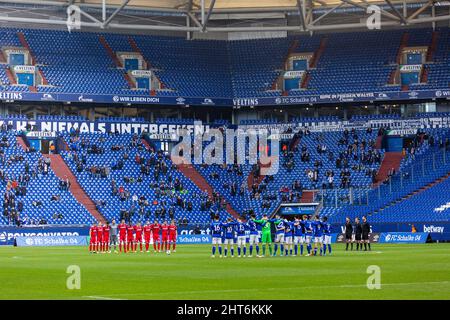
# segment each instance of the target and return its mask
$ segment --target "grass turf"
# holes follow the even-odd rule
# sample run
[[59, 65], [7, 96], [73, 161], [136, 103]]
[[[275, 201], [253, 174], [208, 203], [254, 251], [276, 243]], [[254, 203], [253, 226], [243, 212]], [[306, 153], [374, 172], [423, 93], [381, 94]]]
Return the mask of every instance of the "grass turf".
[[[344, 245], [334, 245], [332, 256], [301, 257], [239, 258], [210, 258], [210, 245], [186, 245], [177, 247], [178, 251], [168, 256], [164, 253], [154, 254], [89, 254], [85, 247], [38, 247], [30, 248], [0, 247], [0, 299], [450, 299], [450, 244], [387, 245], [375, 244], [372, 252], [344, 252]], [[68, 265], [79, 265], [81, 272], [81, 290], [70, 290], [66, 289], [66, 281], [69, 276], [66, 272]], [[365, 272], [370, 264], [381, 267], [381, 290], [369, 290], [365, 284], [369, 275]]]

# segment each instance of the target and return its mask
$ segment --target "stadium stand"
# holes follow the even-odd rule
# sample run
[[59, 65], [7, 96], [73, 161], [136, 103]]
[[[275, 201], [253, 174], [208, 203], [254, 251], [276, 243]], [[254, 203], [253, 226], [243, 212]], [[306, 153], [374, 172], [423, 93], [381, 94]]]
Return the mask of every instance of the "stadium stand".
[[[1, 47], [24, 47], [24, 40], [45, 80], [45, 85], [38, 85], [38, 92], [56, 92], [94, 94], [151, 94], [149, 90], [133, 88], [122, 65], [118, 65], [116, 54], [120, 52], [132, 52], [141, 54], [163, 86], [156, 94], [162, 96], [213, 97], [267, 97], [287, 94], [293, 96], [363, 92], [401, 91], [401, 84], [389, 84], [391, 74], [398, 69], [397, 58], [405, 31], [399, 30], [364, 32], [344, 32], [327, 35], [325, 46], [321, 49], [323, 35], [293, 36], [287, 38], [235, 41], [188, 40], [173, 37], [73, 32], [51, 30], [17, 29], [1, 28]], [[426, 81], [411, 85], [412, 89], [435, 89], [448, 87], [449, 60], [448, 51], [448, 28], [439, 28], [434, 32], [430, 29], [412, 29], [407, 31], [407, 45], [433, 48], [424, 66]], [[274, 90], [273, 85], [284, 70], [284, 64], [289, 53], [315, 53], [308, 75], [308, 84], [284, 94], [281, 89]], [[14, 84], [7, 64], [3, 64], [0, 70], [0, 79], [4, 90], [28, 92], [30, 87]], [[431, 47], [432, 34], [437, 35]], [[108, 51], [102, 43], [107, 43]]]

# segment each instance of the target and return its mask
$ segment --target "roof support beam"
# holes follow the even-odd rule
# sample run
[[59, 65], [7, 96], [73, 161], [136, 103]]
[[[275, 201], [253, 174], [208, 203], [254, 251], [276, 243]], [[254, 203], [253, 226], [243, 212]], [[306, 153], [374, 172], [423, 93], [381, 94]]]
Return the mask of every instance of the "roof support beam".
[[[350, 0], [341, 0], [341, 1], [356, 7], [358, 7], [362, 9], [367, 10], [368, 5], [364, 5], [357, 3], [354, 2]], [[385, 16], [391, 19], [396, 20], [400, 20], [399, 17], [396, 16], [386, 11], [381, 9], [380, 13]], [[361, 1], [365, 3], [366, 4], [368, 4], [367, 1], [363, 0]]]
[[200, 22], [191, 12], [188, 12], [186, 13], [189, 18], [198, 26], [200, 30], [204, 27], [203, 26]]
[[110, 23], [115, 16], [128, 4], [130, 0], [123, 0], [123, 1], [120, 7], [118, 7], [104, 23], [103, 22], [102, 28], [106, 28]]
[[203, 21], [202, 32], [205, 32], [206, 30], [207, 25], [210, 18], [212, 12], [214, 8], [216, 0], [211, 0], [210, 4], [205, 20]]
[[307, 30], [305, 22], [305, 18], [303, 8], [304, 1], [301, 2], [301, 0], [297, 0], [297, 4], [299, 16], [301, 29], [304, 31], [306, 31]]
[[407, 23], [404, 17], [392, 3], [390, 0], [385, 0], [385, 1], [394, 12], [399, 18], [402, 23], [402, 24], [406, 25]]
[[413, 19], [427, 9], [433, 4], [433, 1], [430, 1], [424, 5], [420, 8], [418, 9], [414, 12], [408, 17], [407, 18], [408, 20]]
[[331, 9], [320, 16], [313, 21], [312, 20], [311, 25], [313, 25], [315, 24], [327, 16], [335, 11], [339, 8], [343, 6], [345, 4], [342, 2], [336, 6], [332, 8]]

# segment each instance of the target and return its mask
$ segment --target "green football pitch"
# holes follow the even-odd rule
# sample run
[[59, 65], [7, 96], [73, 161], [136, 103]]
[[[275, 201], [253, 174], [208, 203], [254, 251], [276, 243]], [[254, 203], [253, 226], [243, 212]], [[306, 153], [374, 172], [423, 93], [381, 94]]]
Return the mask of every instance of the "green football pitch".
[[[283, 299], [450, 299], [450, 244], [388, 245], [374, 244], [372, 252], [344, 252], [344, 245], [334, 245], [332, 256], [299, 257], [233, 258], [210, 258], [210, 245], [180, 245], [176, 253], [169, 255], [163, 253], [89, 254], [85, 247], [54, 247], [48, 248], [0, 247], [0, 299]], [[366, 285], [371, 274], [367, 273], [369, 266], [379, 266], [381, 289], [370, 289]], [[67, 284], [75, 284], [77, 272], [73, 274], [67, 273], [69, 266], [79, 266], [79, 289], [68, 289]]]

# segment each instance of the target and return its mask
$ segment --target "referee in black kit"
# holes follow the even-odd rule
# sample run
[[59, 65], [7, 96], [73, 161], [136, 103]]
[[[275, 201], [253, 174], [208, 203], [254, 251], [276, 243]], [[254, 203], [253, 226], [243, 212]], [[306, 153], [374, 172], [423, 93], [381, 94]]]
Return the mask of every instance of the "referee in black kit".
[[354, 229], [355, 235], [356, 249], [357, 251], [362, 249], [362, 226], [358, 217], [356, 217], [355, 220]]
[[349, 244], [351, 244], [351, 250], [353, 250], [353, 244], [352, 240], [353, 232], [353, 227], [352, 225], [349, 217], [346, 218], [345, 227], [345, 235], [346, 247], [346, 251], [348, 251]]
[[371, 250], [371, 246], [369, 238], [370, 230], [370, 225], [367, 221], [367, 220], [366, 216], [363, 216], [362, 219], [362, 241], [364, 245], [364, 251], [367, 251], [367, 246], [369, 250], [370, 252]]

